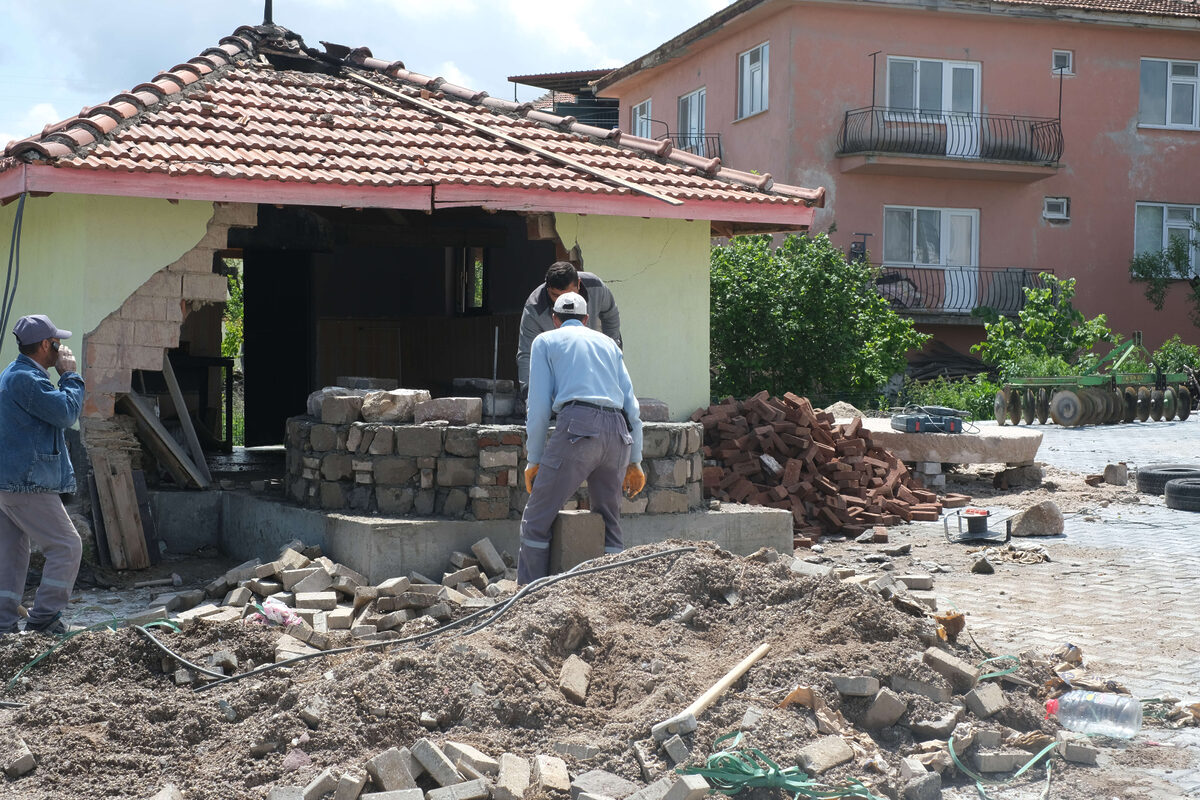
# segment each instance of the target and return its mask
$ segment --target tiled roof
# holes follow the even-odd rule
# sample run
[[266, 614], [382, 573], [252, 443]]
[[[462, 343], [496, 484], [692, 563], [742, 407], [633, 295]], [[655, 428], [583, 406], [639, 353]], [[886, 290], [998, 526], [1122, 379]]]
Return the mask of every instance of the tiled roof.
[[1200, 4], [1193, 0], [998, 0], [997, 5], [1037, 6], [1049, 9], [1063, 9], [1152, 16], [1200, 18]]
[[[327, 44], [324, 53], [305, 47], [299, 36], [277, 27], [241, 27], [216, 47], [104, 103], [45, 129], [41, 134], [9, 144], [0, 163], [0, 196], [14, 194], [6, 173], [25, 166], [53, 172], [83, 180], [83, 192], [91, 175], [110, 188], [134, 175], [153, 180], [154, 189], [131, 192], [151, 196], [184, 197], [206, 192], [228, 200], [231, 182], [258, 187], [259, 202], [274, 201], [262, 188], [289, 189], [275, 202], [312, 203], [313, 187], [357, 188], [368, 200], [342, 204], [405, 206], [394, 199], [405, 189], [422, 187], [428, 204], [486, 205], [471, 198], [507, 197], [508, 207], [571, 211], [586, 196], [596, 213], [618, 212], [619, 201], [638, 200], [640, 215], [789, 224], [812, 217], [807, 207], [823, 204], [824, 191], [774, 184], [770, 176], [737, 171], [658, 141], [598, 128], [410, 71], [401, 63], [374, 59], [365, 48], [354, 50]], [[653, 196], [668, 197], [678, 207], [670, 213], [645, 213], [647, 208], [672, 207]], [[179, 188], [178, 178], [193, 178], [191, 195]], [[28, 176], [22, 190], [35, 190]]]

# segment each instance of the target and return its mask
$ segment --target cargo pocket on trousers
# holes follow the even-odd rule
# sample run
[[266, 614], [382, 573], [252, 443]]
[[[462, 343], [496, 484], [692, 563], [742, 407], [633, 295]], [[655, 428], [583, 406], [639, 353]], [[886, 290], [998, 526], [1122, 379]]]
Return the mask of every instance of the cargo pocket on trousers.
[[567, 430], [567, 436], [570, 443], [575, 444], [583, 439], [594, 438], [598, 436], [601, 432], [594, 426], [576, 420], [569, 422]]

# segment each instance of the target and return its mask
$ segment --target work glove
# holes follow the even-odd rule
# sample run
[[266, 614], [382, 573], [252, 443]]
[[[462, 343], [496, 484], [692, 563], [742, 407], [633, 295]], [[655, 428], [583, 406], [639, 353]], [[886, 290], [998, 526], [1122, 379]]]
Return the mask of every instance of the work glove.
[[528, 464], [525, 470], [525, 484], [527, 493], [532, 494], [534, 480], [539, 470], [539, 464]]
[[642, 491], [645, 486], [646, 481], [646, 477], [639, 464], [635, 463], [630, 463], [627, 468], [622, 487], [627, 496], [631, 498], [634, 497]]
[[77, 363], [75, 357], [69, 348], [65, 345], [60, 345], [56, 362], [55, 367], [61, 375], [70, 372], [77, 371]]

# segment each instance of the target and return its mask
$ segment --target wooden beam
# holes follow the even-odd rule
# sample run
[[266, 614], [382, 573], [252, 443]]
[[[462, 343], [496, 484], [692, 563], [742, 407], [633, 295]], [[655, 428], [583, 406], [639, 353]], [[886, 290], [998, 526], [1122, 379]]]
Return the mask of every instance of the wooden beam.
[[212, 483], [202, 475], [186, 453], [164, 427], [145, 399], [133, 394], [126, 394], [119, 397], [118, 402], [135, 417], [139, 424], [139, 430], [145, 443], [181, 487], [205, 489]]
[[208, 469], [204, 452], [197, 436], [193, 422], [169, 358], [168, 351], [163, 352], [163, 373], [178, 417], [180, 421], [197, 469], [209, 484], [213, 481]]
[[141, 569], [151, 566], [143, 530], [129, 458], [126, 454], [97, 450], [90, 453], [111, 556], [116, 569]]

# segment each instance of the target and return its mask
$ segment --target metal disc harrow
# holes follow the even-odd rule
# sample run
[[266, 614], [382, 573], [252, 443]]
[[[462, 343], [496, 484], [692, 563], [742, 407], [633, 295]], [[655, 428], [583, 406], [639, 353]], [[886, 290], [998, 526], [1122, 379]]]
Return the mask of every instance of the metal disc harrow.
[[[998, 424], [1032, 424], [1035, 419], [1043, 425], [1049, 420], [1064, 427], [1154, 421], [1186, 420], [1198, 400], [1194, 374], [1154, 372], [1119, 372], [1120, 365], [1131, 352], [1140, 351], [1149, 359], [1149, 355], [1141, 345], [1141, 335], [1138, 331], [1133, 338], [1114, 349], [1100, 364], [1095, 374], [1013, 379], [997, 392], [994, 401], [995, 418]], [[1103, 372], [1104, 365], [1112, 361], [1111, 372]]]

